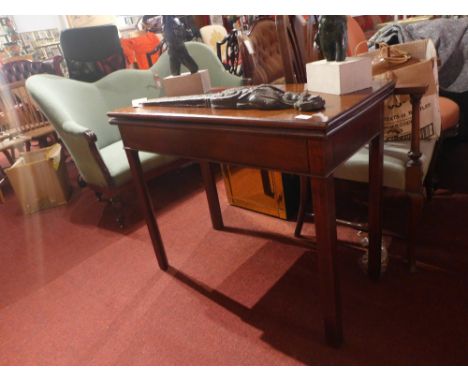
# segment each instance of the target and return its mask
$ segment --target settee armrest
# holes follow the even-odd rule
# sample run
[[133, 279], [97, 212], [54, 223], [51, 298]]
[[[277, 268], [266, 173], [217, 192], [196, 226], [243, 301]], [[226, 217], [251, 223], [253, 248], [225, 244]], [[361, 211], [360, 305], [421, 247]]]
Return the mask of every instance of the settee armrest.
[[99, 188], [108, 188], [113, 186], [113, 181], [96, 145], [97, 137], [93, 131], [69, 119], [62, 124], [62, 128], [59, 134], [73, 159], [83, 179], [88, 185], [95, 186]]
[[97, 138], [94, 132], [90, 129], [72, 120], [68, 120], [64, 122], [63, 121], [62, 127], [65, 132], [68, 133], [76, 135], [85, 135], [88, 137], [85, 139], [90, 139], [94, 142], [96, 142]]

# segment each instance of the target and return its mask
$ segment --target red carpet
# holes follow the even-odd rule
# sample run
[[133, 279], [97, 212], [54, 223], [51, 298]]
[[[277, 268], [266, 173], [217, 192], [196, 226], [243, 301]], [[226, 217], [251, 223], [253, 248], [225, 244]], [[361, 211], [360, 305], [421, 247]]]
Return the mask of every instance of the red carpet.
[[[340, 349], [329, 348], [324, 344], [318, 293], [316, 259], [312, 250], [272, 239], [275, 233], [292, 234], [294, 224], [227, 205], [223, 182], [217, 184], [227, 230], [215, 232], [211, 227], [206, 200], [197, 167], [191, 167], [158, 178], [151, 184], [158, 220], [171, 267], [167, 274], [159, 270], [136, 202], [130, 194], [127, 209], [128, 228], [121, 232], [114, 223], [112, 211], [97, 201], [90, 190], [76, 188], [68, 205], [24, 217], [11, 190], [6, 189], [7, 203], [0, 206], [0, 286], [0, 365], [375, 365], [432, 365], [468, 363], [468, 241], [467, 230], [468, 194], [438, 194], [425, 210], [418, 247], [418, 273], [410, 274], [403, 263], [404, 243], [394, 239], [390, 248], [390, 265], [379, 283], [370, 282], [356, 264], [360, 252], [345, 245], [339, 245], [338, 259], [342, 296], [345, 343]], [[348, 241], [357, 239], [353, 230], [340, 228], [339, 238]], [[387, 200], [387, 211], [391, 216], [402, 202], [398, 198]], [[400, 211], [394, 219], [395, 225], [402, 224]], [[313, 226], [308, 224], [307, 233], [313, 235]]]

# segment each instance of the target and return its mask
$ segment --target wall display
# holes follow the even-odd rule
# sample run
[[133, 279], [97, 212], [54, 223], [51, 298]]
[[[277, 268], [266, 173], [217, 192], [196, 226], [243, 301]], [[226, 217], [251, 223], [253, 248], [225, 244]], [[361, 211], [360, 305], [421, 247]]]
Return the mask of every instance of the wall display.
[[18, 56], [24, 55], [25, 53], [15, 26], [13, 18], [10, 16], [0, 16], [0, 62], [4, 62]]
[[16, 24], [14, 18], [10, 16], [0, 16], [0, 59], [3, 63], [18, 59], [39, 60], [45, 60], [61, 54], [59, 39], [59, 29], [55, 28], [19, 33], [16, 28]]
[[22, 46], [25, 52], [32, 55], [34, 60], [43, 60], [62, 54], [60, 47], [59, 36], [59, 30], [55, 28], [52, 29], [20, 33], [19, 36]]

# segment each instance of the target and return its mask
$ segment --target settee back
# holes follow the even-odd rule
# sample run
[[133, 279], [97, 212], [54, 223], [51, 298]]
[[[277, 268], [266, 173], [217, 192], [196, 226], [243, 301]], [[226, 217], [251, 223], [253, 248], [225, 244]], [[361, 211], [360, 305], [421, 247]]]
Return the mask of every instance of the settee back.
[[138, 70], [128, 69], [114, 72], [100, 80], [93, 83], [89, 83], [51, 75], [38, 75], [30, 77], [27, 81], [28, 90], [52, 123], [62, 137], [66, 142], [66, 131], [63, 131], [64, 122], [71, 121], [93, 131], [97, 138], [97, 147], [101, 148], [113, 143], [120, 139], [120, 135], [116, 126], [112, 126], [108, 122], [107, 112], [117, 108], [131, 105], [132, 99], [144, 97], [159, 97], [161, 91], [155, 87], [152, 73], [148, 70]]
[[[228, 87], [241, 86], [242, 82], [242, 78], [234, 75], [225, 70], [224, 66], [209, 46], [199, 42], [186, 42], [185, 44], [189, 53], [196, 62], [198, 64], [199, 70], [208, 69], [212, 87]], [[161, 56], [155, 64], [149, 69], [155, 74], [162, 78], [166, 77], [170, 75], [169, 55], [166, 50]], [[182, 65], [181, 69], [181, 73], [190, 71], [186, 67]]]
[[[107, 113], [118, 108], [130, 106], [133, 99], [145, 97], [152, 98], [160, 97], [163, 93], [162, 89], [156, 87], [154, 79], [155, 72], [162, 77], [170, 75], [169, 64], [169, 58], [166, 51], [151, 69], [147, 70], [124, 69], [116, 71], [93, 83], [84, 82], [62, 77], [45, 74], [36, 75], [29, 78], [26, 83], [27, 88], [33, 98], [53, 125], [67, 148], [86, 182], [103, 187], [108, 183], [103, 164], [93, 145], [99, 150], [107, 147], [120, 140], [121, 138], [117, 127], [108, 123]], [[209, 47], [202, 43], [187, 43], [187, 49], [198, 64], [200, 69], [208, 69], [210, 74], [212, 86], [219, 87], [240, 86], [242, 80], [238, 77], [228, 73]], [[122, 151], [122, 156], [126, 162], [125, 156]]]
[[103, 187], [108, 187], [108, 177], [98, 150], [113, 144], [121, 139], [118, 128], [108, 123], [107, 112], [114, 109], [131, 105], [132, 99], [147, 97], [151, 98], [160, 96], [161, 91], [155, 87], [152, 71], [146, 70], [135, 70], [129, 69], [114, 72], [100, 80], [93, 83], [88, 83], [61, 77], [45, 74], [36, 75], [29, 78], [26, 83], [28, 91], [52, 124], [72, 157], [85, 181], [91, 184]]

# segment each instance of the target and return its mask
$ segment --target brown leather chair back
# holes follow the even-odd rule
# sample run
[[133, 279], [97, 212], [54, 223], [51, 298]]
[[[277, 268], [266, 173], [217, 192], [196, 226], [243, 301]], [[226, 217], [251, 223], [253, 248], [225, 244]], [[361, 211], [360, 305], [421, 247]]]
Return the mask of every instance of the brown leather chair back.
[[283, 65], [278, 38], [274, 21], [270, 19], [259, 19], [253, 23], [251, 30], [245, 35], [239, 37], [240, 47], [244, 76], [251, 79], [252, 84], [258, 84], [276, 82], [280, 82], [284, 75]]

